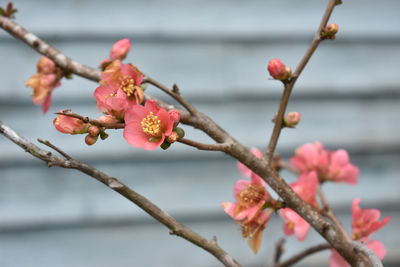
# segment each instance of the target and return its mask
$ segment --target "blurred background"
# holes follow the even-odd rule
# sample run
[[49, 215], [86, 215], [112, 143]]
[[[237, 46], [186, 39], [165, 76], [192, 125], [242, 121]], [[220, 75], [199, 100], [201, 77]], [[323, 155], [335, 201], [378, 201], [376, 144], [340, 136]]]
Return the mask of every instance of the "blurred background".
[[[75, 60], [94, 67], [107, 57], [113, 42], [126, 37], [132, 41], [132, 49], [126, 61], [135, 64], [145, 73], [167, 85], [178, 84], [182, 94], [244, 144], [264, 150], [273, 126], [271, 120], [277, 108], [282, 88], [281, 83], [269, 79], [265, 68], [269, 59], [278, 57], [294, 68], [304, 53], [319, 23], [327, 1], [264, 1], [201, 0], [179, 1], [82, 0], [78, 1], [22, 0], [13, 2], [18, 9], [16, 21]], [[302, 113], [302, 122], [295, 130], [284, 129], [278, 145], [278, 152], [287, 160], [301, 144], [318, 140], [330, 149], [344, 148], [349, 151], [353, 163], [361, 169], [359, 185], [331, 184], [324, 186], [332, 206], [349, 230], [351, 222], [351, 201], [360, 196], [362, 208], [375, 208], [392, 217], [391, 223], [371, 237], [384, 242], [388, 251], [384, 266], [400, 266], [399, 200], [400, 146], [399, 123], [400, 1], [346, 0], [333, 13], [331, 21], [338, 23], [340, 28], [337, 40], [323, 42], [298, 81], [288, 110]], [[94, 180], [76, 171], [48, 167], [4, 138], [0, 137], [0, 267], [43, 266], [61, 267], [112, 266], [221, 266], [213, 257], [184, 240], [168, 234], [168, 230], [125, 199]], [[131, 147], [122, 139], [122, 131], [109, 131], [110, 137], [89, 147], [84, 144], [84, 136], [63, 135], [53, 128], [54, 112], [67, 107], [80, 114], [96, 117], [100, 116], [92, 96], [96, 84], [76, 76], [71, 80], [62, 80], [62, 86], [53, 92], [53, 104], [49, 112], [43, 116], [41, 108], [31, 103], [31, 89], [24, 87], [24, 83], [36, 70], [36, 63], [40, 56], [24, 44], [0, 30], [1, 81], [0, 92], [0, 120], [30, 140], [47, 139], [70, 154], [121, 180], [196, 231], [211, 239], [217, 235], [219, 245], [245, 266], [270, 266], [276, 242], [282, 235], [282, 221], [275, 215], [264, 233], [263, 244], [258, 254], [254, 256], [241, 236], [240, 229], [222, 210], [220, 202], [233, 201], [232, 186], [241, 177], [236, 168], [236, 162], [221, 153], [203, 152], [178, 144], [165, 151], [159, 149], [149, 152]], [[324, 241], [311, 230], [304, 244], [291, 237], [286, 244], [285, 258], [307, 246]], [[329, 251], [308, 258], [297, 266], [327, 266]], [[186, 127], [188, 138], [209, 142], [207, 137]], [[169, 101], [153, 87], [148, 87], [147, 92]], [[283, 173], [289, 182], [296, 178]], [[5, 7], [6, 1], [1, 0], [0, 5]]]

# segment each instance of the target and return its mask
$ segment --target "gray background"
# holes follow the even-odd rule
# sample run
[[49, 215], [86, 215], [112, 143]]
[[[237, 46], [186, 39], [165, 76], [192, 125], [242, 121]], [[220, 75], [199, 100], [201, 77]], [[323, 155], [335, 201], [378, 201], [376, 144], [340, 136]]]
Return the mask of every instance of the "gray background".
[[[291, 66], [295, 66], [304, 53], [320, 20], [326, 1], [234, 1], [230, 0], [152, 1], [49, 1], [24, 1], [14, 3], [19, 10], [16, 21], [79, 62], [95, 66], [106, 57], [113, 42], [127, 36], [132, 42], [132, 50], [127, 59], [148, 74], [167, 85], [178, 84], [183, 94], [244, 144], [264, 149], [273, 126], [270, 121], [277, 108], [281, 87], [280, 83], [267, 79], [266, 66], [268, 59], [278, 57]], [[392, 216], [391, 223], [372, 237], [384, 242], [388, 250], [386, 265], [400, 263], [399, 210], [400, 137], [398, 116], [400, 93], [399, 89], [400, 31], [400, 1], [345, 0], [334, 12], [332, 19], [340, 25], [340, 33], [336, 41], [323, 43], [298, 81], [288, 111], [300, 111], [303, 120], [296, 130], [284, 130], [277, 151], [286, 159], [303, 143], [319, 140], [331, 149], [345, 148], [350, 152], [352, 161], [361, 168], [360, 185], [331, 184], [326, 186], [328, 198], [346, 226], [351, 226], [350, 209], [352, 198], [361, 197], [363, 208], [379, 208], [383, 214]], [[39, 266], [98, 266], [220, 266], [214, 258], [186, 241], [169, 235], [167, 230], [139, 209], [101, 184], [73, 170], [50, 168], [28, 155], [4, 138], [0, 138], [0, 267]], [[31, 103], [30, 88], [25, 88], [23, 82], [35, 72], [35, 65], [40, 56], [24, 44], [0, 31], [1, 80], [0, 93], [0, 120], [31, 140], [40, 137], [51, 141], [72, 155], [123, 181], [195, 230], [209, 238], [217, 235], [219, 244], [245, 266], [269, 266], [274, 245], [281, 235], [281, 220], [275, 216], [266, 230], [260, 252], [255, 257], [241, 237], [239, 229], [223, 212], [219, 204], [224, 201], [233, 201], [232, 186], [240, 177], [234, 161], [219, 153], [202, 152], [177, 144], [167, 151], [157, 150], [149, 152], [131, 147], [123, 140], [121, 131], [110, 132], [110, 138], [91, 147], [84, 145], [83, 136], [62, 135], [52, 125], [53, 113], [63, 108], [71, 108], [76, 112], [94, 117], [101, 116], [91, 95], [97, 84], [75, 77], [72, 81], [62, 80], [63, 86], [54, 91], [52, 108], [43, 116], [40, 108]], [[287, 242], [285, 257], [309, 245], [323, 241], [311, 230], [306, 241], [302, 244], [292, 237]], [[328, 253], [321, 253], [305, 261], [302, 266], [326, 266]], [[208, 138], [199, 132], [187, 129], [188, 138], [209, 142]], [[156, 89], [149, 87], [147, 92], [160, 96]], [[291, 181], [295, 179], [288, 174], [283, 173]]]

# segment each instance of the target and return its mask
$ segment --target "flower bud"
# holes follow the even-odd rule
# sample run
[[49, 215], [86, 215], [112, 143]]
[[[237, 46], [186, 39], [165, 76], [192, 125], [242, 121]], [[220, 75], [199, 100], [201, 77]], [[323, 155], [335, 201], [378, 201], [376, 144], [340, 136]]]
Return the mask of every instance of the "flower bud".
[[102, 123], [108, 123], [112, 124], [113, 123], [117, 123], [119, 122], [114, 116], [110, 115], [107, 115], [100, 117], [96, 120]]
[[339, 28], [338, 24], [334, 23], [332, 23], [328, 25], [322, 30], [321, 36], [326, 39], [335, 39], [336, 35], [337, 31], [338, 33]]
[[[89, 124], [85, 123], [79, 119], [64, 115], [59, 114], [53, 121], [55, 128], [59, 131], [63, 133], [74, 134], [79, 134], [86, 133], [88, 130]], [[63, 112], [63, 110], [60, 111]]]
[[275, 79], [279, 80], [284, 81], [290, 78], [291, 76], [291, 69], [284, 64], [280, 59], [276, 58], [269, 60], [269, 62], [267, 68], [271, 76]]
[[300, 122], [301, 116], [299, 112], [289, 112], [284, 118], [284, 124], [286, 127], [293, 128]]
[[85, 142], [87, 145], [91, 145], [95, 144], [98, 138], [98, 136], [92, 137], [94, 136], [87, 135], [85, 138]]
[[91, 125], [93, 126], [90, 126], [88, 130], [88, 134], [93, 137], [94, 137], [98, 136], [100, 132], [100, 128], [97, 126]]
[[131, 44], [129, 40], [130, 39], [125, 38], [114, 43], [114, 44], [112, 47], [110, 54], [110, 59], [113, 60], [119, 59], [120, 60], [124, 60], [131, 48]]
[[167, 142], [172, 144], [172, 143], [176, 142], [179, 138], [179, 136], [177, 132], [173, 131], [167, 138]]
[[179, 138], [183, 138], [185, 135], [185, 133], [183, 129], [179, 127], [175, 127], [177, 128], [174, 128], [174, 132], [176, 132], [178, 134]]
[[180, 112], [177, 110], [169, 110], [168, 112], [170, 119], [172, 119], [174, 123], [174, 127], [175, 126], [179, 123], [180, 119]]

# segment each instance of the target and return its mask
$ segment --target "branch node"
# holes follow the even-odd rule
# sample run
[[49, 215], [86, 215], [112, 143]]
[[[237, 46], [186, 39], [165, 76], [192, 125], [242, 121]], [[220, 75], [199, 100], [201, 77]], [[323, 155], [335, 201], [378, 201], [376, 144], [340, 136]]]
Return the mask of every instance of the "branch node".
[[172, 92], [174, 92], [176, 94], [180, 95], [180, 90], [178, 86], [176, 86], [178, 85], [174, 83], [172, 87]]

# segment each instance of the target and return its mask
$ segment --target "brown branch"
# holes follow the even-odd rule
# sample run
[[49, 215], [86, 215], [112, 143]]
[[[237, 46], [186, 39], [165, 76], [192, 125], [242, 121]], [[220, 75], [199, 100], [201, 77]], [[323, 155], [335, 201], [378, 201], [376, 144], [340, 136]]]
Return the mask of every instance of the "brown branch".
[[350, 238], [343, 225], [340, 221], [336, 216], [331, 208], [327, 199], [323, 191], [322, 190], [321, 185], [318, 189], [318, 195], [322, 205], [322, 213], [330, 219], [343, 235], [344, 237], [345, 235], [347, 239], [350, 240]]
[[279, 264], [281, 258], [285, 250], [284, 247], [285, 242], [286, 242], [285, 238], [280, 238], [276, 244], [275, 248], [274, 261], [274, 265]]
[[280, 263], [275, 264], [274, 267], [287, 267], [292, 265], [298, 262], [308, 256], [317, 252], [325, 250], [330, 248], [332, 247], [328, 244], [321, 244], [310, 247], [299, 253]]
[[179, 92], [179, 88], [174, 84], [173, 88], [172, 90], [167, 87], [161, 83], [148, 76], [146, 76], [143, 82], [146, 82], [158, 88], [168, 95], [170, 96], [183, 106], [191, 115], [196, 116], [199, 114], [199, 113], [196, 108], [183, 97]]
[[[85, 163], [70, 157], [61, 158], [61, 157], [52, 155], [49, 151], [43, 150], [19, 135], [14, 131], [0, 121], [0, 133], [32, 155], [47, 163], [48, 166], [58, 166], [64, 168], [75, 169], [90, 176], [126, 198], [138, 206], [155, 219], [170, 229], [171, 234], [177, 235], [202, 248], [213, 255], [226, 266], [241, 266], [234, 259], [216, 244], [215, 240], [208, 240], [188, 228], [176, 220], [171, 216], [143, 196], [133, 190], [115, 178], [111, 177], [104, 173]], [[51, 144], [47, 141], [43, 141], [46, 145]], [[56, 148], [57, 153], [63, 150]], [[51, 145], [52, 148], [56, 146]]]
[[[188, 112], [181, 110], [181, 122], [203, 131], [218, 143], [224, 143], [228, 144], [224, 152], [240, 161], [263, 178], [267, 183], [283, 200], [288, 206], [294, 210], [310, 224], [317, 232], [351, 264], [356, 266], [366, 261], [360, 254], [354, 253], [354, 246], [342, 233], [315, 210], [301, 199], [275, 171], [265, 159], [259, 159], [252, 154], [250, 150], [237, 141], [205, 114], [199, 112], [197, 116], [193, 116]], [[20, 26], [5, 18], [0, 17], [0, 27], [4, 28], [11, 34], [22, 40], [30, 46], [52, 59], [55, 58], [50, 46], [42, 41], [38, 42], [43, 49], [36, 49], [37, 44], [30, 41], [34, 35], [30, 34]], [[93, 69], [82, 65], [71, 64], [67, 67], [71, 72], [93, 80], [98, 80], [100, 76], [90, 75]], [[68, 58], [64, 56], [57, 56], [57, 60], [64, 61], [58, 66], [67, 66]], [[168, 109], [173, 109], [174, 107], [161, 101], [157, 100], [159, 104]], [[83, 70], [78, 67], [82, 66]], [[329, 2], [331, 6], [332, 0]], [[282, 116], [279, 122], [281, 123]], [[277, 141], [279, 134], [275, 141]], [[274, 150], [272, 148], [272, 155]]]
[[65, 152], [51, 143], [52, 142], [46, 141], [48, 140], [37, 139], [38, 141], [39, 142], [47, 146], [56, 151], [66, 159], [68, 160], [72, 159], [71, 156], [70, 156]]
[[227, 145], [223, 144], [205, 144], [192, 140], [184, 138], [181, 138], [176, 141], [196, 148], [200, 150], [213, 151], [222, 151], [222, 152], [226, 149]]
[[298, 78], [302, 72], [308, 62], [316, 50], [321, 41], [321, 32], [328, 22], [329, 18], [335, 7], [338, 3], [338, 0], [329, 0], [328, 4], [319, 26], [309, 47], [301, 60], [298, 65], [290, 80], [286, 83], [285, 83], [283, 95], [282, 95], [279, 107], [277, 114], [275, 118], [275, 124], [269, 142], [266, 152], [266, 159], [270, 162], [272, 158], [275, 151], [276, 147], [281, 131], [283, 127], [283, 120], [284, 116], [288, 103], [292, 90]]

